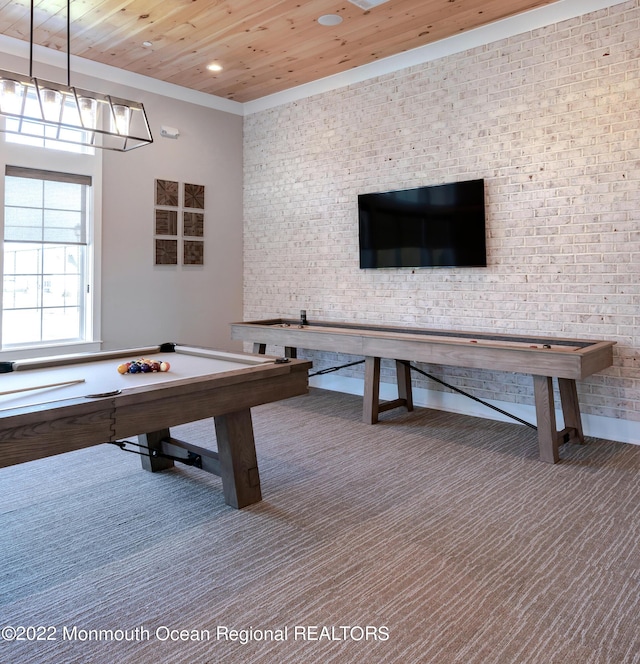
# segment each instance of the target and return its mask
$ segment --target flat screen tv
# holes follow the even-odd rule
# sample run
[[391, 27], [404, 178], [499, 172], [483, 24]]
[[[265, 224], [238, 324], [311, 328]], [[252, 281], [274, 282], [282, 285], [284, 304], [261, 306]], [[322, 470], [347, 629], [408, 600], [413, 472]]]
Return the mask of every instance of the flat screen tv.
[[404, 190], [358, 195], [360, 268], [439, 267], [486, 267], [485, 207], [484, 202], [484, 179], [473, 180]]

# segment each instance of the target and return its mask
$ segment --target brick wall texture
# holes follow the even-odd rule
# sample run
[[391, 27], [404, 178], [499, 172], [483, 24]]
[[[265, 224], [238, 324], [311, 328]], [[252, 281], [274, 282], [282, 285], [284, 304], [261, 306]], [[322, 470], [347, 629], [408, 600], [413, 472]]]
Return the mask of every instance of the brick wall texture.
[[[245, 180], [244, 319], [296, 316], [304, 308], [309, 318], [395, 325], [616, 341], [614, 367], [578, 384], [583, 413], [640, 421], [640, 66], [640, 4], [635, 0], [367, 81], [249, 115], [245, 119], [244, 176]], [[488, 256], [488, 268], [359, 270], [357, 194], [485, 178]], [[422, 367], [479, 397], [532, 404], [531, 377], [475, 370]], [[337, 354], [308, 352], [317, 369], [354, 359]], [[383, 380], [394, 380], [389, 363], [383, 370]], [[342, 374], [363, 376], [359, 366]], [[416, 378], [416, 385], [436, 389]]]

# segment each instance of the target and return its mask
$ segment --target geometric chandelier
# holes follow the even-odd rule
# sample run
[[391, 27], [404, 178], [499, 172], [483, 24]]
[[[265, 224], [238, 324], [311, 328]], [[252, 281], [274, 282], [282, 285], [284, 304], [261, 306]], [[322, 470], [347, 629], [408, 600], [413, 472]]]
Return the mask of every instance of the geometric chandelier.
[[77, 88], [70, 86], [70, 0], [67, 0], [67, 84], [63, 85], [33, 77], [33, 36], [34, 0], [31, 0], [30, 59], [29, 76], [0, 70], [0, 115], [5, 117], [4, 124], [0, 118], [0, 132], [13, 133], [40, 138], [45, 138], [103, 149], [125, 152], [153, 142], [149, 123], [142, 103]]

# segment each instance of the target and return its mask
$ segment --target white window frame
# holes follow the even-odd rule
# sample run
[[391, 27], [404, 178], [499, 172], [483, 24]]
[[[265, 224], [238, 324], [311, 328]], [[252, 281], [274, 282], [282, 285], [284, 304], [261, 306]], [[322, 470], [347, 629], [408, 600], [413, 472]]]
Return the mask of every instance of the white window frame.
[[[23, 145], [5, 140], [6, 134], [0, 133], [0, 230], [4, 238], [5, 173], [7, 165], [26, 168], [84, 175], [91, 177], [92, 183], [90, 208], [92, 213], [87, 230], [87, 292], [85, 296], [85, 305], [87, 312], [85, 328], [85, 338], [83, 342], [63, 343], [48, 342], [41, 344], [22, 347], [13, 346], [9, 349], [0, 347], [0, 359], [14, 359], [99, 350], [101, 337], [100, 302], [101, 285], [102, 169], [102, 150], [97, 150], [92, 154], [77, 153], [36, 146]], [[4, 274], [4, 252], [0, 252], [0, 275]], [[3, 312], [0, 306], [0, 318]]]

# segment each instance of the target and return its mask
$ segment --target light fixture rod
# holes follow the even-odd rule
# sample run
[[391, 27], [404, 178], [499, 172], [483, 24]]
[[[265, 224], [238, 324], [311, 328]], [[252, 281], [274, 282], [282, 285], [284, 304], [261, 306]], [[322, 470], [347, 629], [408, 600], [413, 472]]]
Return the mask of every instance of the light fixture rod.
[[31, 0], [30, 23], [30, 44], [29, 67], [29, 77], [32, 78], [33, 76], [33, 43], [34, 21], [34, 0]]
[[67, 17], [66, 15], [67, 23], [67, 87], [71, 87], [70, 78], [70, 0], [67, 0]]
[[[67, 66], [67, 87], [71, 87], [70, 76], [71, 63], [70, 52], [70, 0], [67, 0], [66, 24], [67, 48], [66, 56]], [[34, 31], [34, 0], [31, 0], [30, 7], [31, 7], [30, 16], [30, 39], [29, 72], [29, 77], [33, 78], [33, 53]]]

